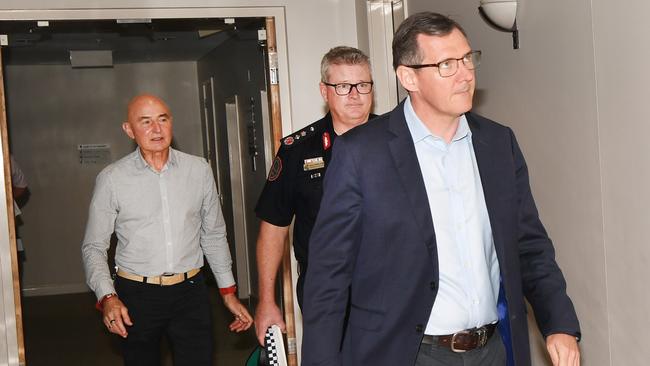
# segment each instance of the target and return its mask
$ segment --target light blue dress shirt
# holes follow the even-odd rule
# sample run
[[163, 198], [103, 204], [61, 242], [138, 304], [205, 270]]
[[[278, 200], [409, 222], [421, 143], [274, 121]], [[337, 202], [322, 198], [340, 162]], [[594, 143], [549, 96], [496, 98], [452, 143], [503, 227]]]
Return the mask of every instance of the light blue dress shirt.
[[472, 143], [472, 135], [465, 116], [461, 116], [455, 136], [449, 144], [439, 137], [432, 134], [415, 113], [408, 97], [404, 107], [406, 121], [413, 139], [430, 206], [436, 238], [439, 272], [439, 289], [424, 334], [435, 335], [444, 335], [498, 321], [497, 302], [499, 287], [499, 266], [494, 246], [492, 234], [478, 167]]

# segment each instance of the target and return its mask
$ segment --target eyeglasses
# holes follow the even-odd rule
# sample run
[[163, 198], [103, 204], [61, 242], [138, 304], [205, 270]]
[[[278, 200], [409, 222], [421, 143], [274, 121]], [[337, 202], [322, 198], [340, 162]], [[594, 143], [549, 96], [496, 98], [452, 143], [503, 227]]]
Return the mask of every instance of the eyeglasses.
[[374, 82], [370, 81], [371, 82], [362, 82], [354, 84], [346, 83], [341, 83], [333, 84], [325, 82], [322, 83], [328, 86], [334, 87], [336, 94], [340, 96], [346, 96], [350, 94], [353, 87], [356, 89], [359, 94], [366, 94], [371, 93]]
[[458, 71], [458, 67], [459, 61], [462, 61], [464, 66], [469, 70], [473, 70], [477, 68], [480, 64], [481, 56], [481, 50], [475, 50], [466, 54], [462, 57], [457, 59], [453, 58], [447, 59], [437, 63], [433, 64], [407, 65], [403, 65], [403, 66], [415, 69], [419, 69], [423, 68], [434, 67], [438, 68], [439, 75], [444, 78], [452, 76]]

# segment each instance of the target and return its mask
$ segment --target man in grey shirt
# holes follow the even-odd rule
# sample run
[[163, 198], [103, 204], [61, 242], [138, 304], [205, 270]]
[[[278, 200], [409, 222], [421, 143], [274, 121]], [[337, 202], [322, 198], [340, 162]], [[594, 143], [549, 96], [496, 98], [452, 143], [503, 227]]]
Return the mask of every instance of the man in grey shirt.
[[[226, 230], [212, 173], [208, 165], [203, 159], [172, 149], [172, 116], [167, 105], [154, 95], [139, 95], [129, 103], [126, 123], [122, 125], [124, 132], [139, 145], [135, 151], [104, 169], [97, 177], [82, 249], [87, 282], [98, 298], [97, 306], [103, 313], [103, 321], [108, 330], [123, 337], [123, 353], [126, 365], [160, 365], [160, 338], [166, 334], [173, 350], [175, 365], [212, 365], [212, 325], [207, 290], [200, 271], [205, 256], [216, 279], [225, 305], [235, 317], [229, 329], [238, 332], [248, 329], [252, 324], [252, 317], [236, 296], [236, 287], [231, 268], [232, 262], [226, 237]], [[117, 276], [113, 283], [107, 263], [107, 250], [113, 232], [118, 240], [115, 257]]]

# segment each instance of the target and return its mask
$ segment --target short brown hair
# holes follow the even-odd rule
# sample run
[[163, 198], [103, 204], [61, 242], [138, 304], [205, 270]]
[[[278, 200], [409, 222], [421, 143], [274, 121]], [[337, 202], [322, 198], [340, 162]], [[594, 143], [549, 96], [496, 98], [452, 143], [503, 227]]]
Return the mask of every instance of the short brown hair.
[[321, 82], [328, 82], [328, 73], [330, 65], [367, 65], [370, 71], [370, 62], [369, 57], [360, 50], [356, 48], [345, 46], [338, 46], [329, 50], [323, 57], [321, 63]]
[[462, 34], [467, 36], [460, 24], [448, 17], [434, 12], [420, 12], [410, 16], [401, 23], [394, 36], [392, 44], [393, 58], [393, 66], [395, 70], [400, 65], [414, 65], [422, 62], [422, 58], [417, 41], [418, 35], [423, 34], [431, 36], [445, 36], [451, 33], [454, 29], [458, 29]]

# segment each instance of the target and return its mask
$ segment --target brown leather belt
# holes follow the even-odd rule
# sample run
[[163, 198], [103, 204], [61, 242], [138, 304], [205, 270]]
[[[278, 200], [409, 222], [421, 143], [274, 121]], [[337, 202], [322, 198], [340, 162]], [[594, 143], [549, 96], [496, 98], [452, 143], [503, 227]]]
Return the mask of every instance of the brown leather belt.
[[448, 335], [437, 335], [439, 336], [425, 335], [420, 343], [432, 345], [437, 345], [450, 348], [453, 352], [464, 352], [485, 346], [490, 337], [495, 333], [496, 323], [476, 328], [469, 329]]
[[123, 278], [134, 281], [150, 284], [154, 284], [162, 286], [169, 286], [177, 284], [182, 282], [194, 276], [200, 272], [200, 268], [196, 268], [184, 273], [179, 273], [175, 274], [146, 277], [133, 274], [127, 272], [120, 269], [117, 271], [117, 275]]

